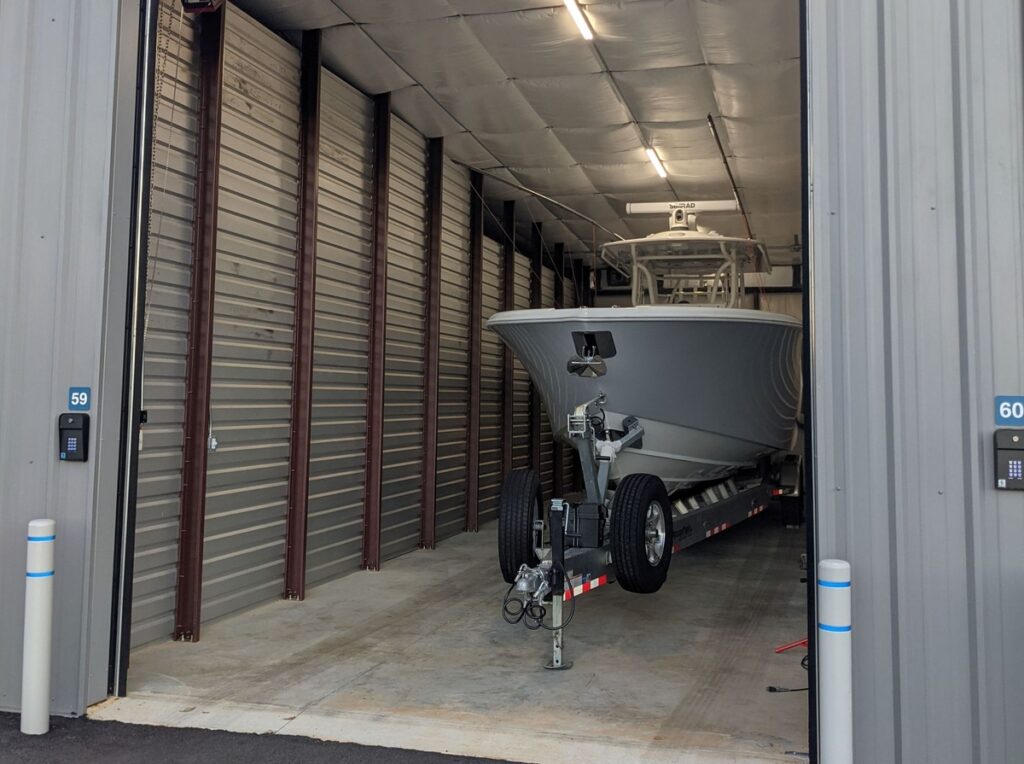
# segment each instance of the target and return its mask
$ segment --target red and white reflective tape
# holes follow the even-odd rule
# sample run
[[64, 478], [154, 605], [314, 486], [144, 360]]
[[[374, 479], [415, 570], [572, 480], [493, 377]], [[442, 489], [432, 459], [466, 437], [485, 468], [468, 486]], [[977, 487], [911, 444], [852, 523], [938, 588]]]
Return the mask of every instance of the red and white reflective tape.
[[607, 575], [603, 575], [593, 579], [589, 580], [573, 586], [572, 593], [566, 591], [563, 595], [563, 600], [568, 601], [573, 597], [578, 596], [598, 587], [605, 585], [609, 583]]
[[726, 530], [731, 527], [729, 523], [725, 522], [717, 525], [706, 532], [706, 538], [716, 535]]
[[765, 507], [764, 505], [760, 505], [753, 508], [747, 513], [747, 517], [749, 518], [759, 514], [764, 511]]
[[[609, 582], [607, 575], [603, 575], [593, 579], [582, 582], [573, 586], [572, 595], [567, 590], [563, 595], [563, 600], [568, 601], [572, 597], [578, 596], [601, 586], [607, 585]], [[680, 552], [683, 548], [681, 544], [674, 544], [672, 547], [672, 554]]]

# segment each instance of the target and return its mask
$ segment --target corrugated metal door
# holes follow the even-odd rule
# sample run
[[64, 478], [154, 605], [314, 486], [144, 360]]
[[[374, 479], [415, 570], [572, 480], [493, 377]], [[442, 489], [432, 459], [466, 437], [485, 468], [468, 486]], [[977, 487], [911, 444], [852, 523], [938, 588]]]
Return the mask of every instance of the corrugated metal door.
[[204, 621], [282, 594], [288, 483], [296, 251], [299, 141], [299, 55], [296, 50], [229, 4], [226, 25], [211, 414], [211, 430], [219, 445], [209, 454], [203, 571], [203, 613]]
[[135, 646], [173, 633], [181, 481], [186, 360], [191, 272], [191, 259], [198, 123], [198, 61], [190, 15], [183, 17], [175, 0], [163, 0], [159, 9], [154, 106], [154, 136], [150, 203], [151, 207], [144, 346], [143, 407], [149, 414], [140, 443], [134, 565], [131, 642]]
[[[553, 497], [553, 445], [551, 424], [542, 400], [538, 397], [538, 404], [541, 408], [540, 419], [541, 426], [540, 439], [540, 469], [544, 498], [548, 499]], [[555, 303], [555, 276], [554, 271], [546, 267], [541, 267], [541, 305], [545, 308], [553, 307]]]
[[[482, 325], [481, 348], [479, 488], [478, 518], [481, 524], [498, 516], [498, 495], [501, 483], [502, 437], [502, 393], [503, 359], [502, 344], [494, 332]], [[496, 241], [484, 236], [483, 243], [482, 298], [481, 302], [483, 322], [502, 308], [503, 274], [501, 264], [501, 245]]]
[[381, 559], [385, 560], [417, 548], [419, 540], [423, 458], [423, 418], [425, 414], [425, 399], [423, 383], [425, 347], [426, 265], [426, 141], [418, 132], [397, 118], [392, 118], [388, 247], [388, 262], [384, 411], [384, 452], [381, 509]]
[[[569, 443], [565, 443], [562, 452], [563, 456], [564, 484], [566, 491], [572, 490], [576, 482], [577, 451]], [[573, 278], [563, 277], [563, 306], [567, 309], [577, 307], [577, 298]], [[563, 425], [559, 422], [558, 426], [560, 430]]]
[[[529, 424], [530, 402], [530, 382], [528, 374], [518, 358], [513, 355], [513, 468], [524, 468], [530, 466], [530, 428]], [[515, 251], [514, 260], [514, 310], [530, 309], [530, 290], [531, 268], [530, 257]]]
[[469, 338], [470, 264], [469, 259], [470, 187], [468, 170], [446, 159], [444, 166], [442, 208], [441, 260], [440, 344], [438, 386], [438, 433], [436, 507], [436, 538], [440, 540], [460, 532], [464, 528], [469, 388]]
[[373, 102], [325, 70], [321, 78], [321, 109], [313, 384], [306, 573], [307, 584], [312, 585], [360, 568], [362, 559], [362, 520], [365, 474], [367, 372], [371, 247]]

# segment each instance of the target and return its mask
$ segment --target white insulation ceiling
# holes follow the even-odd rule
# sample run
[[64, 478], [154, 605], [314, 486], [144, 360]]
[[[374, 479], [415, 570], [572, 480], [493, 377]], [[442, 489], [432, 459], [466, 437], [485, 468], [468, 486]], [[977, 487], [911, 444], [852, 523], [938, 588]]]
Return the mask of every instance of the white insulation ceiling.
[[[706, 118], [713, 115], [756, 235], [772, 247], [776, 263], [799, 257], [785, 250], [800, 230], [800, 171], [799, 0], [580, 0], [595, 37], [585, 42], [562, 3], [555, 0], [238, 0], [239, 6], [281, 33], [322, 28], [324, 65], [369, 95], [391, 91], [394, 111], [429, 137], [445, 136], [447, 154], [474, 167], [508, 177], [575, 208], [625, 237], [645, 235], [666, 227], [661, 217], [624, 217], [624, 202], [731, 198], [731, 188]], [[526, 204], [519, 222], [542, 221], [547, 242], [564, 241], [568, 251], [585, 252], [609, 236], [557, 207], [532, 201]], [[739, 215], [719, 215], [705, 222], [726, 234], [744, 234]], [[489, 179], [485, 187], [489, 202], [524, 195]], [[657, 150], [669, 175], [661, 180], [644, 153], [648, 145]]]

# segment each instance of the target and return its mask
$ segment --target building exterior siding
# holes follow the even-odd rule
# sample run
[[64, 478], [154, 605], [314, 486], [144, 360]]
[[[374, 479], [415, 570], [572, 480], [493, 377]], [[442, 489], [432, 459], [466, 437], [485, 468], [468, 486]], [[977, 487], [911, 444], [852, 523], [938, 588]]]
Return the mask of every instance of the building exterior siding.
[[813, 388], [817, 556], [848, 559], [853, 569], [854, 741], [856, 762], [1016, 762], [1024, 749], [1024, 663], [1017, 654], [1024, 637], [1024, 608], [1020, 607], [1024, 537], [1024, 495], [994, 490], [994, 395], [1024, 393], [1024, 162], [1020, 2], [1013, 0], [931, 2], [912, 0], [905, 3], [808, 3], [808, 41]]
[[[52, 713], [75, 714], [106, 696], [121, 425], [120, 421], [127, 295], [131, 267], [132, 172], [139, 37], [139, 4], [121, 0], [52, 0], [0, 3], [0, 96], [5, 107], [0, 115], [0, 273], [0, 422], [0, 605], [0, 710], [17, 710], [20, 704], [26, 527], [31, 518], [48, 517], [56, 520]], [[62, 464], [55, 453], [56, 417], [68, 407], [68, 386], [92, 387], [90, 461]]]

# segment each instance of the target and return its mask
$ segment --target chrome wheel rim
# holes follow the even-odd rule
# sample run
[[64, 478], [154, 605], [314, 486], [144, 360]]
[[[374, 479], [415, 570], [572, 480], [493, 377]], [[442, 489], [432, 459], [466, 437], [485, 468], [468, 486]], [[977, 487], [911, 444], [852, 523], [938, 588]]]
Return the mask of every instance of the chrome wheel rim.
[[658, 502], [650, 502], [647, 512], [645, 524], [645, 549], [648, 562], [653, 566], [657, 566], [661, 561], [665, 550], [667, 534], [664, 513], [661, 506]]

